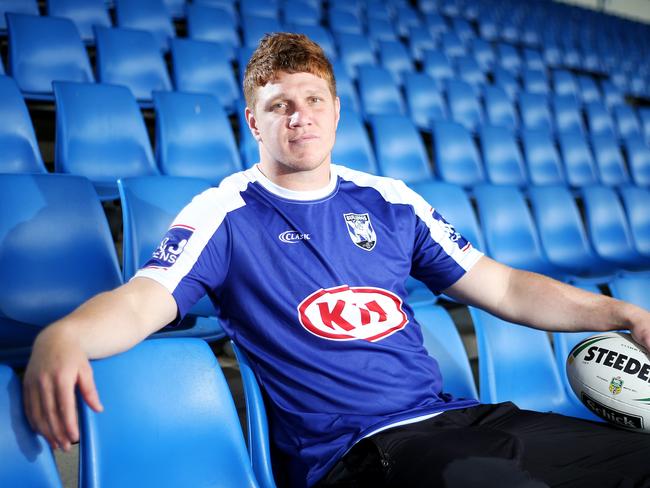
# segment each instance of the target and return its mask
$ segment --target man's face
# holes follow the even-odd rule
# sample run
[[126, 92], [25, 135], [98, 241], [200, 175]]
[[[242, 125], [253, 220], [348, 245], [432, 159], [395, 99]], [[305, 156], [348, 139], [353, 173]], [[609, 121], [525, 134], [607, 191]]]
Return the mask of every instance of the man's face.
[[338, 123], [340, 107], [338, 98], [333, 98], [326, 81], [312, 74], [303, 72], [291, 74], [280, 72], [276, 79], [257, 89], [254, 112], [247, 108], [246, 117], [250, 128], [260, 147], [260, 160], [262, 166], [273, 165], [275, 170], [282, 172], [310, 171], [330, 163], [336, 128]]

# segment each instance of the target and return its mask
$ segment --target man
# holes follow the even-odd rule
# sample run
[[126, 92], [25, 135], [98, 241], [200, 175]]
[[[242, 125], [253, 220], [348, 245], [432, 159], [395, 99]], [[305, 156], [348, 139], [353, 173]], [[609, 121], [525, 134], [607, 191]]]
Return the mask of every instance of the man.
[[293, 34], [265, 36], [248, 64], [245, 77], [246, 121], [259, 144], [260, 163], [251, 169], [226, 178], [219, 187], [200, 194], [180, 213], [163, 240], [165, 248], [181, 250], [170, 263], [162, 252], [154, 256], [130, 282], [113, 291], [99, 295], [39, 334], [25, 377], [25, 407], [31, 423], [55, 446], [67, 449], [78, 437], [74, 395], [75, 384], [90, 407], [102, 411], [88, 360], [122, 352], [169, 323], [177, 322], [206, 292], [216, 305], [227, 334], [247, 351], [269, 402], [277, 476], [290, 486], [470, 486], [477, 478], [483, 486], [536, 486], [590, 483], [605, 486], [648, 479], [649, 437], [558, 416], [519, 411], [514, 405], [478, 406], [474, 400], [456, 399], [441, 391], [442, 380], [435, 361], [426, 354], [419, 329], [406, 299], [405, 280], [410, 273], [434, 290], [478, 306], [508, 320], [550, 330], [596, 330], [629, 329], [639, 342], [650, 347], [650, 314], [635, 306], [582, 291], [544, 277], [508, 268], [485, 257], [460, 236], [425, 201], [399, 181], [365, 174], [330, 164], [340, 108], [331, 67], [320, 48], [305, 37]]

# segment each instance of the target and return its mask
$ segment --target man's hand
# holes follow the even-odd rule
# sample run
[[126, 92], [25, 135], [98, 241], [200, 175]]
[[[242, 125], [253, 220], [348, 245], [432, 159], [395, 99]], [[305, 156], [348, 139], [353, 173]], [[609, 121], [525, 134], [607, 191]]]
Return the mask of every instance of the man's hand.
[[635, 306], [629, 306], [630, 311], [628, 312], [629, 322], [628, 327], [635, 341], [643, 347], [650, 353], [650, 312]]

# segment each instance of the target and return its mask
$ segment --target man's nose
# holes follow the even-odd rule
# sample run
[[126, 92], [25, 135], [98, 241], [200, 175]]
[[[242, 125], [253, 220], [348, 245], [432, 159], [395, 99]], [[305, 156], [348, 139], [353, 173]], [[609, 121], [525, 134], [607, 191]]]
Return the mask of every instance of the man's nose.
[[311, 120], [311, 112], [307, 106], [303, 105], [301, 106], [297, 106], [289, 118], [289, 127], [297, 127], [310, 124]]

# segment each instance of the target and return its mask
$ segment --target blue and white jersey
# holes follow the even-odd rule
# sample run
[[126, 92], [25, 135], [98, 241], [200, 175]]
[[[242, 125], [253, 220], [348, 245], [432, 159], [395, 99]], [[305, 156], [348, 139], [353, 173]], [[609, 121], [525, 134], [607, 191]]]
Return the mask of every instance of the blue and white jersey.
[[406, 301], [405, 279], [411, 274], [438, 293], [457, 281], [482, 256], [423, 199], [398, 180], [379, 177], [333, 165], [329, 187], [313, 192], [295, 192], [276, 186], [255, 167], [228, 177], [218, 186], [199, 195], [178, 215], [156, 253], [136, 276], [152, 278], [166, 287], [177, 301], [180, 319], [206, 292], [213, 301], [227, 334], [247, 352], [259, 381], [269, 400], [270, 424], [275, 445], [291, 460], [286, 468], [293, 486], [310, 486], [320, 479], [354, 443], [372, 431], [410, 418], [477, 404], [474, 400], [456, 399], [441, 391], [442, 381], [437, 362], [426, 353], [420, 329]]

